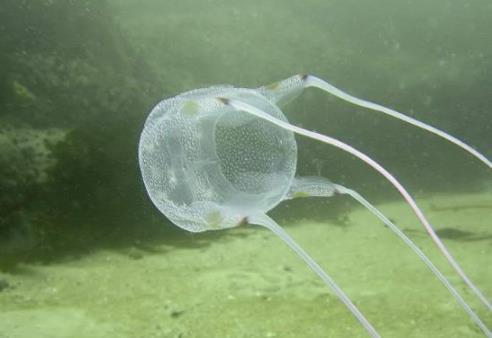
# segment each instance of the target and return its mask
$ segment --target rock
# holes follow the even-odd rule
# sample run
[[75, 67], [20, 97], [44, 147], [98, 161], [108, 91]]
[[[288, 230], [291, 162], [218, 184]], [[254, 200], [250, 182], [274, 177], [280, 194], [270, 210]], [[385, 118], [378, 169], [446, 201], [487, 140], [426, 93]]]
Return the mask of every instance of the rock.
[[173, 318], [177, 318], [182, 315], [185, 311], [183, 310], [174, 309], [169, 312], [169, 315]]

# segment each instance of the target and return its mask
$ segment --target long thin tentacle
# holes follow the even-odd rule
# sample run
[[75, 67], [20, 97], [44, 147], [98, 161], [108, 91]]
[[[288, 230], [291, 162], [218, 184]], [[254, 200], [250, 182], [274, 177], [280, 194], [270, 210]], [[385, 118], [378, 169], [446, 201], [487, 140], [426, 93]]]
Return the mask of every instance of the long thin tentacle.
[[414, 244], [412, 240], [405, 235], [400, 229], [375, 207], [371, 204], [357, 192], [337, 184], [334, 184], [335, 190], [339, 193], [349, 195], [365, 207], [388, 226], [406, 245], [410, 247], [449, 291], [458, 303], [475, 323], [483, 332], [488, 337], [492, 337], [492, 333], [477, 315], [470, 307], [448, 280], [420, 249]]
[[355, 97], [341, 90], [327, 82], [326, 81], [311, 75], [301, 76], [304, 82], [306, 87], [315, 87], [323, 90], [341, 99], [356, 105], [373, 110], [378, 111], [406, 122], [410, 124], [421, 128], [439, 136], [460, 147], [478, 159], [490, 168], [492, 169], [492, 162], [479, 152], [467, 144], [453, 136], [437, 128], [405, 115], [393, 109], [371, 102]]
[[344, 292], [328, 274], [293, 240], [287, 232], [272, 219], [266, 215], [255, 215], [248, 217], [248, 222], [252, 224], [256, 224], [264, 226], [269, 229], [282, 239], [290, 248], [296, 252], [317, 275], [334, 291], [337, 296], [345, 305], [367, 331], [371, 337], [377, 338], [381, 336], [378, 333], [370, 323]]
[[426, 230], [437, 247], [460, 277], [465, 283], [488, 309], [492, 312], [492, 305], [478, 288], [468, 277], [440, 239], [427, 219], [415, 201], [398, 180], [378, 163], [368, 156], [347, 144], [328, 136], [304, 129], [280, 120], [249, 104], [239, 100], [230, 98], [218, 98], [223, 104], [228, 105], [238, 110], [246, 112], [272, 123], [282, 128], [307, 137], [316, 140], [335, 146], [357, 157], [369, 165], [386, 178], [398, 191], [409, 205], [419, 220]]

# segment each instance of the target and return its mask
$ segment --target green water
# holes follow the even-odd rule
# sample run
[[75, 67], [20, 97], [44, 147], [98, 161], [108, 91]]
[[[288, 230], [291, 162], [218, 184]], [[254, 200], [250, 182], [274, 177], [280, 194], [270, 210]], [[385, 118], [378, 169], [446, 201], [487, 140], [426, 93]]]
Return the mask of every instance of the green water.
[[[492, 158], [492, 4], [485, 0], [468, 1], [310, 0], [306, 1], [142, 0], [73, 1], [55, 0], [3, 0], [0, 6], [0, 337], [363, 337], [367, 335], [342, 304], [290, 250], [272, 234], [253, 226], [194, 235], [173, 226], [154, 208], [145, 193], [137, 162], [137, 142], [148, 112], [158, 101], [188, 90], [220, 84], [254, 88], [300, 73], [314, 74], [359, 97], [382, 103], [451, 133]], [[304, 199], [284, 203], [270, 213], [333, 277], [384, 337], [477, 337], [484, 336], [421, 262], [371, 215], [345, 197], [329, 199]], [[347, 104], [317, 90], [308, 89], [284, 109], [290, 122], [343, 140], [376, 159], [399, 178], [417, 200], [447, 246], [473, 280], [486, 295], [492, 295], [492, 193], [490, 170], [466, 153], [432, 135], [382, 115]], [[390, 185], [366, 165], [331, 147], [298, 137], [298, 175], [321, 175], [359, 191], [397, 223], [437, 264], [490, 328], [492, 315], [470, 294], [444, 262], [409, 209]]]

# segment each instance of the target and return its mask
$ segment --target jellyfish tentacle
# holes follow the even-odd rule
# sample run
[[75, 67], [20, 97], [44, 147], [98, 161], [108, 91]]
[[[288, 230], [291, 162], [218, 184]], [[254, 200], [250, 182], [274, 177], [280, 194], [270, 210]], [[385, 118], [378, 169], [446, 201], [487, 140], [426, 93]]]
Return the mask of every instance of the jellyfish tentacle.
[[257, 215], [248, 216], [248, 223], [264, 226], [273, 232], [297, 254], [334, 292], [340, 300], [350, 311], [354, 316], [362, 325], [364, 327], [371, 337], [381, 337], [372, 325], [344, 292], [328, 274], [293, 240], [287, 232], [272, 219], [265, 214], [259, 214]]
[[403, 121], [437, 135], [463, 149], [492, 169], [492, 162], [482, 154], [464, 142], [440, 129], [403, 114], [393, 109], [365, 100], [353, 96], [337, 88], [326, 81], [311, 75], [306, 76], [304, 81], [306, 87], [315, 87], [327, 92], [341, 99], [351, 103], [365, 108], [383, 113]]
[[336, 147], [355, 156], [373, 168], [383, 176], [394, 186], [410, 207], [433, 241], [439, 250], [444, 256], [448, 262], [468, 287], [487, 308], [492, 312], [492, 306], [485, 296], [480, 290], [465, 273], [435, 232], [432, 226], [414, 199], [398, 180], [381, 165], [367, 155], [347, 144], [335, 138], [302, 128], [280, 120], [245, 102], [231, 98], [221, 98], [217, 99], [224, 104], [232, 107], [240, 111], [243, 111], [268, 121], [282, 128], [307, 137]]
[[258, 91], [268, 99], [276, 104], [282, 104], [288, 102], [300, 94], [305, 88], [314, 87], [329, 93], [343, 100], [358, 106], [383, 113], [425, 130], [438, 136], [452, 143], [466, 151], [490, 168], [492, 168], [492, 162], [484, 155], [466, 143], [442, 130], [403, 114], [393, 109], [365, 100], [358, 98], [347, 93], [324, 80], [312, 75], [296, 75], [273, 84], [258, 88]]
[[407, 236], [390, 220], [378, 209], [370, 203], [361, 195], [355, 191], [338, 184], [333, 183], [328, 179], [321, 177], [296, 177], [289, 192], [285, 199], [305, 197], [331, 197], [337, 194], [348, 195], [367, 209], [384, 223], [393, 232], [418, 256], [437, 278], [447, 289], [456, 301], [464, 310], [470, 318], [482, 331], [487, 337], [491, 337], [492, 334], [488, 328], [461, 296], [449, 281], [424, 253], [423, 251], [419, 249], [411, 239]]
[[381, 212], [358, 193], [353, 190], [337, 184], [332, 183], [330, 187], [334, 186], [336, 193], [348, 195], [361, 204], [377, 217], [407, 245], [419, 257], [438, 279], [448, 290], [459, 304], [473, 321], [483, 332], [488, 337], [492, 337], [492, 333], [478, 316], [471, 308], [452, 285], [449, 281], [430, 260], [419, 247], [392, 222]]

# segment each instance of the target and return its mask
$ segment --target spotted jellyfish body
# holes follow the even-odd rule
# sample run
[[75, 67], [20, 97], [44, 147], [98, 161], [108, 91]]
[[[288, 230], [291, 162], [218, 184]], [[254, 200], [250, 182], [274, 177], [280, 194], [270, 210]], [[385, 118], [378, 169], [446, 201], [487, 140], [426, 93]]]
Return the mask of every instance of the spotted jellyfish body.
[[259, 107], [273, 117], [288, 122], [280, 109], [257, 91], [230, 87], [213, 87], [191, 91], [160, 102], [150, 113], [141, 136], [139, 147], [139, 160], [145, 185], [151, 199], [158, 209], [174, 223], [184, 229], [194, 232], [232, 227], [240, 223], [252, 213], [265, 213], [283, 200], [288, 192], [295, 174], [297, 154], [297, 147], [293, 132], [279, 128], [268, 122], [222, 104], [216, 97], [226, 96], [242, 100]]

